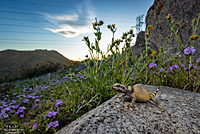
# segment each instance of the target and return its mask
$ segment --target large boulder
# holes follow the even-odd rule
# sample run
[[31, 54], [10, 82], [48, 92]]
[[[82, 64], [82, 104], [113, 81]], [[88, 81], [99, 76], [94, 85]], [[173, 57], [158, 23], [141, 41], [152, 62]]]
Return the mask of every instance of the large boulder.
[[[200, 13], [200, 0], [154, 0], [154, 4], [152, 5], [148, 11], [146, 18], [146, 26], [151, 25], [153, 26], [153, 28], [150, 32], [149, 39], [150, 45], [148, 45], [152, 48], [157, 49], [164, 46], [162, 45], [167, 42], [168, 34], [169, 36], [171, 31], [168, 20], [166, 18], [169, 13], [173, 18], [174, 18], [175, 22], [180, 22], [180, 29], [178, 33], [180, 40], [184, 45], [192, 34], [192, 26], [191, 28], [192, 19], [194, 19], [198, 17], [198, 13]], [[171, 39], [171, 40], [167, 46], [167, 52], [170, 54], [174, 54], [177, 52], [178, 48], [178, 42], [174, 34]], [[199, 38], [196, 42], [195, 47], [197, 49], [195, 57], [199, 57], [200, 51], [200, 40]], [[200, 27], [198, 26], [197, 30], [197, 34], [200, 35]]]
[[153, 102], [141, 103], [135, 103], [135, 108], [133, 109], [127, 106], [131, 101], [126, 97], [120, 98], [116, 98], [119, 94], [115, 96], [111, 99], [104, 103], [98, 107], [90, 111], [57, 132], [57, 134], [105, 134], [109, 133], [115, 134], [119, 133], [128, 134], [176, 134], [174, 133], [183, 134], [189, 134], [191, 133], [196, 134], [200, 134], [200, 93], [197, 93], [178, 89], [167, 87], [161, 86], [157, 87], [155, 86], [141, 85], [137, 86], [142, 86], [148, 90], [152, 93], [158, 88], [160, 89], [156, 96], [156, 98], [160, 104], [165, 110], [164, 112], [159, 109]]

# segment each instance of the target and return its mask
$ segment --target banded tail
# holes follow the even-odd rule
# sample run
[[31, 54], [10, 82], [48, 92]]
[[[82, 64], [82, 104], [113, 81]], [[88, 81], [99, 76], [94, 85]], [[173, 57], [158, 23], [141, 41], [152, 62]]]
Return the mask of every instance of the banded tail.
[[158, 88], [153, 94], [152, 92], [152, 94], [154, 98], [159, 90]]

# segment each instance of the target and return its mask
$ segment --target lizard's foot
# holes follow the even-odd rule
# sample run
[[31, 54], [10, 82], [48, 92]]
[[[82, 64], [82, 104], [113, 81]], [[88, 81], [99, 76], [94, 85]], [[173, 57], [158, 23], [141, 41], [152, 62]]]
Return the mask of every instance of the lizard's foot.
[[134, 108], [134, 104], [131, 103], [127, 106], [131, 106], [129, 107]]
[[158, 106], [161, 110], [165, 111], [163, 107], [159, 105]]
[[122, 98], [122, 97], [126, 96], [126, 94], [122, 94], [124, 95], [118, 96], [118, 98]]

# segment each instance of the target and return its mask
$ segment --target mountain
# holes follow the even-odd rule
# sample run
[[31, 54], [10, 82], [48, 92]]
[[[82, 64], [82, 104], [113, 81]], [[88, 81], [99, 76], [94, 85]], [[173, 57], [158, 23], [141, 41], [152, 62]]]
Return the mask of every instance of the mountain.
[[18, 75], [22, 68], [23, 69], [29, 67], [35, 67], [37, 63], [41, 64], [44, 64], [50, 61], [50, 62], [55, 63], [59, 63], [65, 65], [68, 63], [72, 62], [72, 60], [70, 60], [58, 52], [54, 50], [43, 50], [37, 49], [33, 51], [26, 51], [8, 50], [0, 51], [0, 78], [11, 76], [15, 76]]

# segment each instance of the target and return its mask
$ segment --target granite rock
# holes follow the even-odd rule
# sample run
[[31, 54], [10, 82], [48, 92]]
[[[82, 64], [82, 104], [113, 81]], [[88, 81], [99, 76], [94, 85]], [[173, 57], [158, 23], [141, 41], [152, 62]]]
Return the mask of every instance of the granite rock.
[[127, 106], [131, 101], [126, 97], [120, 98], [120, 99], [116, 97], [120, 95], [119, 94], [115, 96], [98, 107], [90, 111], [57, 132], [57, 134], [81, 134], [107, 134], [105, 133], [114, 134], [118, 133], [123, 134], [158, 134], [163, 133], [167, 134], [182, 133], [187, 133], [200, 134], [200, 94], [198, 93], [168, 87], [160, 86], [160, 87], [144, 85], [137, 85], [143, 87], [149, 90], [149, 92], [154, 92], [158, 87], [160, 90], [156, 96], [156, 98], [166, 111], [161, 111], [153, 102], [141, 103], [135, 103], [135, 108], [133, 109]]
[[[153, 28], [150, 32], [149, 39], [149, 46], [155, 50], [157, 50], [161, 47], [163, 47], [163, 45], [167, 40], [169, 34], [170, 36], [171, 31], [168, 20], [166, 18], [168, 14], [170, 14], [176, 22], [180, 22], [181, 26], [180, 24], [178, 35], [181, 42], [185, 45], [189, 38], [192, 34], [192, 29], [191, 24], [193, 19], [198, 18], [198, 14], [200, 13], [200, 1], [198, 0], [154, 0], [154, 3], [150, 8], [147, 13], [146, 20], [146, 26], [151, 25], [153, 26]], [[167, 53], [170, 54], [174, 54], [178, 52], [178, 42], [174, 33], [167, 47]], [[195, 44], [195, 47], [197, 50], [194, 56], [199, 58], [200, 50], [200, 39], [198, 39]], [[198, 26], [197, 30], [197, 34], [200, 35], [200, 27]]]

